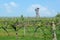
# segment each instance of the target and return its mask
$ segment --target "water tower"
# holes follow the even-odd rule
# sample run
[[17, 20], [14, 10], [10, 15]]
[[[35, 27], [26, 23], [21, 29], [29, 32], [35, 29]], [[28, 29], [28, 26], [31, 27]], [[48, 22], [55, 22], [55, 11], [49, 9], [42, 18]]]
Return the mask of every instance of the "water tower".
[[39, 17], [39, 8], [36, 8], [35, 11], [36, 13], [36, 17]]

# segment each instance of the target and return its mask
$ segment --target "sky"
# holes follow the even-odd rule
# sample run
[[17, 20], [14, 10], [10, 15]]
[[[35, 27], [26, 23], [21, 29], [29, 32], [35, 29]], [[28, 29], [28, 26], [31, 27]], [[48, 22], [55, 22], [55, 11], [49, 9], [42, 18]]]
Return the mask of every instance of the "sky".
[[39, 10], [39, 15], [42, 17], [54, 17], [59, 11], [60, 13], [60, 0], [0, 0], [0, 17], [20, 17], [22, 15], [25, 17], [35, 17], [36, 16], [35, 9], [35, 8], [39, 7], [37, 8], [41, 8]]

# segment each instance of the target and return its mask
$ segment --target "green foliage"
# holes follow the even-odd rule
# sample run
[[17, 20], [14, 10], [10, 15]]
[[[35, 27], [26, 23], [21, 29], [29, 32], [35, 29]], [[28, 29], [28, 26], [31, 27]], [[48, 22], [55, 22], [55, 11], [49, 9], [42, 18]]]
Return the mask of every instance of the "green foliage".
[[59, 13], [55, 16], [58, 17], [60, 18], [60, 13]]
[[[54, 21], [56, 25], [57, 30], [56, 30], [57, 31], [57, 37], [58, 37], [58, 39], [60, 40], [59, 38], [60, 37], [59, 35], [60, 35], [60, 32], [59, 32], [60, 31], [59, 28], [60, 28], [60, 18], [55, 17], [55, 18], [37, 18], [37, 19], [36, 18], [25, 18], [25, 17], [23, 17], [23, 15], [21, 15], [21, 17], [18, 18], [4, 18], [2, 19], [2, 18], [0, 18], [0, 28], [1, 30], [0, 30], [0, 34], [4, 33], [4, 31], [3, 32], [1, 28], [2, 28], [3, 25], [5, 29], [5, 26], [7, 27], [6, 29], [8, 29], [8, 31], [10, 33], [12, 32], [12, 34], [14, 34], [14, 30], [13, 30], [14, 28], [11, 25], [14, 25], [17, 29], [21, 29], [18, 31], [18, 34], [20, 36], [23, 35], [23, 26], [25, 26], [26, 27], [26, 36], [24, 38], [19, 38], [23, 40], [23, 39], [26, 39], [27, 40], [31, 39], [31, 40], [34, 39], [34, 40], [41, 40], [41, 39], [44, 40], [45, 39], [45, 40], [52, 40], [52, 31], [51, 31], [51, 28], [52, 26], [51, 26], [51, 22]], [[35, 33], [37, 34], [35, 36], [33, 35], [36, 28], [36, 32]], [[27, 38], [27, 35], [30, 36]], [[8, 38], [7, 40], [10, 39]], [[32, 36], [34, 36], [33, 38]], [[13, 36], [13, 35], [10, 35]], [[13, 40], [13, 38], [12, 39]], [[28, 38], [30, 38], [28, 39]], [[2, 32], [1, 31], [2, 31]], [[0, 38], [1, 39], [1, 38]], [[15, 38], [14, 39], [15, 39]]]

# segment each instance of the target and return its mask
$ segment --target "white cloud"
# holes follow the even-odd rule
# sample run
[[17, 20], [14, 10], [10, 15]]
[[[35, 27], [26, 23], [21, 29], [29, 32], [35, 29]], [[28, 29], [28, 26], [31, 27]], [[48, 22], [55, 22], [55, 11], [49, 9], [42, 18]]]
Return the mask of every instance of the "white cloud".
[[9, 4], [14, 7], [16, 7], [18, 5], [14, 2], [10, 2]]
[[38, 4], [34, 4], [32, 5], [27, 8], [27, 12], [30, 13], [35, 13], [35, 8], [40, 8], [40, 9], [39, 13], [40, 11], [40, 16], [52, 16], [52, 13], [48, 8]]
[[6, 11], [6, 12], [11, 13], [11, 12], [14, 10], [12, 9], [17, 7], [17, 4], [14, 2], [9, 2], [11, 3], [6, 3], [5, 2], [4, 7]]
[[5, 3], [4, 6], [4, 7], [6, 11], [6, 12], [10, 13], [11, 12], [11, 8], [9, 4]]

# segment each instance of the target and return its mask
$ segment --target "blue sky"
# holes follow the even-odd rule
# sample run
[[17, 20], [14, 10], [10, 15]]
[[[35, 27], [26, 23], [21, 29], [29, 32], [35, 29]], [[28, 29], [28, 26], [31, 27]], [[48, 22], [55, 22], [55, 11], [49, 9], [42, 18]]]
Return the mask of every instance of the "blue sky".
[[26, 17], [32, 17], [36, 16], [35, 12], [35, 8], [39, 7], [40, 9], [40, 11], [39, 12], [41, 17], [52, 17], [56, 15], [58, 11], [59, 13], [60, 11], [60, 0], [0, 0], [0, 17], [17, 17], [22, 15]]

